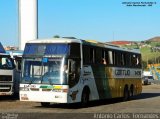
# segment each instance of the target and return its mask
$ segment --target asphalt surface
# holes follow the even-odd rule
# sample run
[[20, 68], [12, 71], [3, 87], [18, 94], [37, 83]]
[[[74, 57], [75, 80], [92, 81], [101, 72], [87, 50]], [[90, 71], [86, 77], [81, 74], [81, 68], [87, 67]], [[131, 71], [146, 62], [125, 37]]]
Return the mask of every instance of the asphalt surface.
[[0, 97], [0, 119], [22, 119], [20, 118], [29, 119], [37, 119], [35, 118], [42, 119], [40, 118], [45, 119], [54, 118], [58, 119], [63, 118], [73, 119], [82, 118], [86, 119], [93, 118], [97, 119], [101, 118], [105, 119], [114, 118], [142, 118], [146, 117], [146, 113], [149, 119], [150, 118], [160, 118], [160, 85], [155, 84], [149, 85], [143, 86], [143, 90], [142, 94], [134, 97], [129, 101], [123, 102], [122, 103], [121, 99], [113, 99], [105, 100], [90, 102], [87, 108], [80, 108], [78, 104], [71, 105], [65, 104], [54, 104], [48, 107], [42, 107], [40, 103], [32, 102], [20, 102], [20, 101], [9, 96], [6, 96]]

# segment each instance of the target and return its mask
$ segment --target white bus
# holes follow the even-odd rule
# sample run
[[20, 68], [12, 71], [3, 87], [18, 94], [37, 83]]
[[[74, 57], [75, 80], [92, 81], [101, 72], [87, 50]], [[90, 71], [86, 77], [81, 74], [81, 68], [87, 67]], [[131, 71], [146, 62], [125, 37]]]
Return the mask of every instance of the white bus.
[[55, 38], [53, 39], [35, 40], [27, 42], [26, 44], [23, 56], [22, 65], [22, 76], [20, 84], [20, 101], [28, 101], [41, 102], [41, 106], [46, 106], [52, 103], [75, 103], [80, 102], [85, 105], [90, 101], [95, 100], [122, 97], [125, 100], [129, 99], [129, 97], [135, 95], [140, 94], [142, 90], [141, 77], [142, 68], [141, 67], [141, 55], [138, 51], [134, 50], [130, 50], [124, 49], [107, 44], [94, 41], [88, 41], [75, 39], [59, 38]]

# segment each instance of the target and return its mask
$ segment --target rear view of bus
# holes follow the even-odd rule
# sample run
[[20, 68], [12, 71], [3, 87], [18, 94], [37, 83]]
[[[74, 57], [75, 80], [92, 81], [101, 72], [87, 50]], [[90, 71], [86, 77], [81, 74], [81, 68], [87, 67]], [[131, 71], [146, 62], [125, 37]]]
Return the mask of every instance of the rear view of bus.
[[20, 100], [23, 101], [31, 101], [40, 102], [43, 106], [47, 105], [52, 102], [55, 103], [68, 103], [67, 95], [68, 93], [69, 88], [68, 83], [68, 77], [78, 77], [79, 72], [77, 75], [72, 75], [71, 66], [73, 64], [73, 60], [74, 60], [76, 64], [80, 69], [80, 43], [76, 42], [74, 43], [69, 40], [63, 39], [59, 40], [55, 39], [50, 39], [52, 40], [46, 40], [40, 41], [42, 40], [31, 41], [26, 44], [23, 56], [22, 67], [22, 76], [20, 86]]

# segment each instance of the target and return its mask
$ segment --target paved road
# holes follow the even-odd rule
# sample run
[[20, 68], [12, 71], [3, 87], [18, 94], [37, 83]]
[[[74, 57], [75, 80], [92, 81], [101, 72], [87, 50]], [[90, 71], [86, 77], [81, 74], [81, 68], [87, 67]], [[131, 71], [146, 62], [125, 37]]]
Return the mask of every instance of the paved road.
[[[21, 102], [18, 100], [14, 100], [9, 97], [1, 97], [0, 100], [0, 114], [1, 112], [0, 118], [7, 119], [4, 117], [11, 116], [19, 118], [34, 118], [46, 118], [46, 116], [52, 117], [59, 118], [67, 117], [70, 118], [75, 118], [75, 119], [79, 117], [88, 118], [88, 115], [90, 119], [91, 117], [95, 118], [99, 118], [99, 114], [103, 113], [106, 114], [106, 113], [113, 117], [112, 113], [117, 113], [117, 114], [121, 113], [125, 114], [125, 113], [129, 114], [138, 113], [160, 113], [160, 89], [160, 85], [152, 84], [154, 85], [151, 85], [143, 86], [143, 91], [141, 95], [137, 96], [135, 96], [132, 100], [125, 102], [121, 102], [120, 99], [116, 99], [99, 101], [91, 102], [87, 108], [80, 108], [76, 106], [78, 105], [55, 104], [50, 106], [51, 107], [41, 107], [40, 103], [30, 102]], [[104, 116], [105, 119], [107, 115], [100, 115], [100, 116]], [[159, 115], [155, 115], [155, 116], [159, 116], [160, 119], [160, 114]], [[125, 115], [129, 117], [131, 116], [129, 115]]]

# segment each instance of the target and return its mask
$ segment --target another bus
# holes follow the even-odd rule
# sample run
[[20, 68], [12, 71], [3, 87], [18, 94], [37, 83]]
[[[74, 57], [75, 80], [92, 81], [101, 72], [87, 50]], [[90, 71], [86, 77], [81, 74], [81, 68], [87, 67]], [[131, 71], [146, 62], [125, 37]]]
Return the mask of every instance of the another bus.
[[119, 47], [104, 43], [100, 43], [95, 41], [88, 41], [76, 39], [60, 38], [55, 38], [53, 39], [35, 40], [27, 42], [26, 44], [23, 56], [22, 65], [22, 76], [20, 84], [20, 101], [28, 101], [41, 102], [41, 106], [47, 106], [51, 103], [75, 103], [79, 102], [83, 105], [85, 105], [90, 101], [104, 99], [123, 97], [124, 100], [128, 100], [130, 96], [132, 96], [140, 94], [142, 90], [142, 86], [141, 75], [142, 71], [141, 64], [141, 56], [140, 52], [136, 50], [132, 50], [124, 49]]
[[0, 44], [0, 96], [5, 95], [14, 95], [12, 96], [18, 95], [19, 91], [19, 83], [20, 75], [21, 74], [17, 75], [16, 64], [14, 63], [14, 59], [5, 51], [1, 43]]

